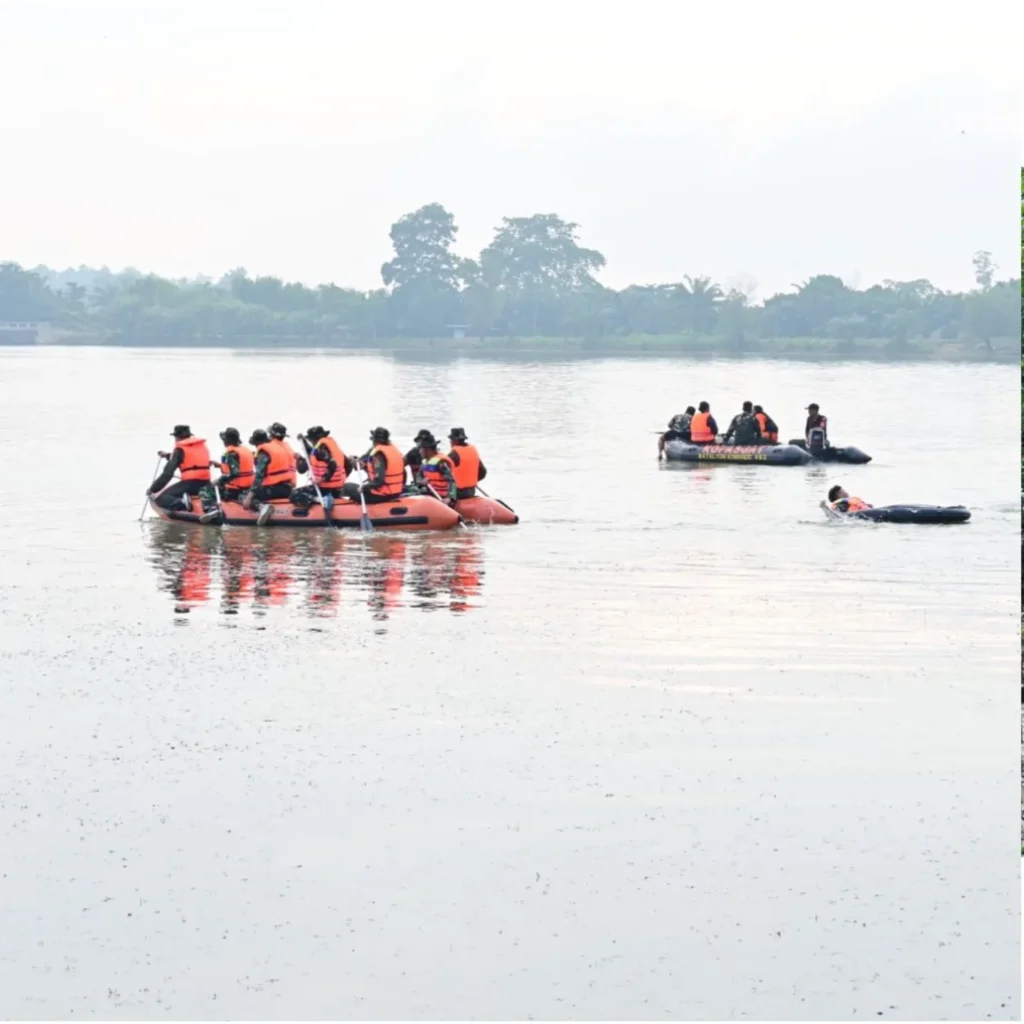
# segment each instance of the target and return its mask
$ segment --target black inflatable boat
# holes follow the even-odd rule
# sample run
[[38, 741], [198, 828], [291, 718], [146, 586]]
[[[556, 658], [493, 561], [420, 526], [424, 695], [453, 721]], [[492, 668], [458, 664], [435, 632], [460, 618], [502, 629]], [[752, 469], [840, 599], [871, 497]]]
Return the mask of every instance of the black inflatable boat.
[[944, 506], [909, 504], [892, 505], [865, 509], [852, 513], [842, 513], [823, 502], [821, 506], [828, 518], [836, 520], [857, 520], [911, 524], [950, 524], [967, 522], [971, 517], [971, 513], [965, 506]]
[[[812, 459], [817, 462], [827, 462], [851, 464], [865, 464], [871, 461], [871, 457], [855, 446], [835, 447], [831, 445], [823, 449], [809, 452]], [[800, 438], [789, 440], [789, 445], [799, 447], [806, 450], [806, 442]]]
[[674, 439], [666, 442], [664, 452], [666, 460], [695, 463], [740, 463], [781, 466], [804, 465], [811, 461], [811, 456], [805, 449], [791, 444], [783, 445], [736, 445], [714, 444], [700, 445]]

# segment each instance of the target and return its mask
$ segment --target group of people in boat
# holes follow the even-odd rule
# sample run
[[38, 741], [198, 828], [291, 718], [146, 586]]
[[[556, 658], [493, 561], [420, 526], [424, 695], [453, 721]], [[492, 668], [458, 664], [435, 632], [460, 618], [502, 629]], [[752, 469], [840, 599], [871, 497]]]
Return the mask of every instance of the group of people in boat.
[[[198, 496], [202, 506], [201, 522], [213, 522], [222, 515], [221, 502], [234, 501], [258, 512], [261, 526], [274, 514], [273, 500], [287, 500], [304, 509], [320, 501], [329, 509], [336, 499], [359, 500], [369, 504], [393, 501], [405, 493], [429, 494], [448, 504], [474, 496], [487, 471], [476, 447], [470, 443], [463, 427], [453, 427], [449, 434], [449, 452], [442, 452], [433, 433], [423, 428], [414, 439], [414, 447], [404, 455], [391, 441], [389, 429], [380, 426], [370, 431], [371, 448], [356, 459], [346, 454], [329, 430], [317, 424], [298, 436], [303, 451], [296, 452], [289, 443], [285, 425], [275, 422], [265, 429], [254, 430], [246, 447], [237, 428], [228, 427], [219, 434], [225, 448], [219, 461], [212, 461], [206, 440], [193, 435], [188, 425], [178, 425], [173, 428], [174, 448], [157, 453], [167, 462], [146, 491], [162, 509], [191, 508], [191, 497]], [[366, 475], [362, 483], [348, 479], [358, 468]], [[297, 477], [308, 472], [311, 483], [300, 487]], [[220, 470], [215, 480], [210, 469]]]
[[[734, 416], [719, 441], [719, 427], [707, 401], [700, 402], [698, 407], [688, 406], [685, 411], [672, 417], [665, 432], [659, 437], [659, 458], [664, 457], [665, 444], [671, 440], [681, 440], [690, 444], [775, 445], [779, 443], [779, 427], [763, 407], [748, 400], [743, 402], [741, 411]], [[827, 420], [817, 403], [811, 403], [806, 409], [808, 414], [804, 432], [805, 443], [809, 451], [821, 450], [828, 447]]]

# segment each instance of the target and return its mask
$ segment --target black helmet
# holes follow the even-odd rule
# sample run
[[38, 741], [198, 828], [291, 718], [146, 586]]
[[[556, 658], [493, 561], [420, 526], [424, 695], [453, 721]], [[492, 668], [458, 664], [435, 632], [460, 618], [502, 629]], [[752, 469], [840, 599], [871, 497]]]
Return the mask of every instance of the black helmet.
[[283, 439], [288, 436], [286, 427], [279, 422], [273, 422], [268, 429], [270, 436], [277, 439]]
[[191, 434], [190, 426], [180, 424], [173, 427], [172, 436], [178, 439], [188, 438]]
[[437, 441], [431, 432], [423, 430], [417, 437], [417, 443], [422, 447], [433, 448], [437, 448]]
[[377, 427], [372, 430], [370, 437], [373, 442], [378, 443], [386, 444], [390, 442], [390, 433], [388, 429], [383, 427]]
[[328, 435], [330, 433], [323, 426], [317, 425], [307, 429], [305, 436], [310, 440], [314, 442]]
[[241, 444], [241, 439], [238, 429], [233, 427], [227, 427], [219, 436], [224, 444], [236, 446]]
[[452, 427], [448, 436], [450, 440], [458, 442], [465, 442], [467, 439], [465, 429], [460, 427]]
[[268, 432], [261, 428], [257, 428], [253, 432], [248, 442], [253, 445], [266, 444], [270, 439]]

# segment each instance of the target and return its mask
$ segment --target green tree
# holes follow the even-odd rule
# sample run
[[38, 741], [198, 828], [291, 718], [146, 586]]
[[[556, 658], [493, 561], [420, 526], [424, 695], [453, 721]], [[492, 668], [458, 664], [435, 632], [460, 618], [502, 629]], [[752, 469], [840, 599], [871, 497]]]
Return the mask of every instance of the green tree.
[[381, 266], [381, 274], [384, 285], [391, 289], [391, 299], [398, 319], [408, 333], [437, 332], [453, 317], [459, 315], [459, 294], [465, 278], [465, 261], [452, 251], [458, 229], [453, 216], [439, 203], [432, 203], [402, 217], [391, 226], [390, 235], [395, 257]]
[[995, 274], [998, 268], [993, 262], [991, 253], [984, 250], [979, 250], [974, 255], [972, 262], [975, 280], [979, 288], [986, 290], [992, 286]]
[[[481, 252], [480, 263], [485, 279], [505, 293], [512, 324], [518, 330], [526, 329], [536, 336], [543, 326], [558, 328], [561, 301], [567, 296], [597, 286], [593, 274], [605, 265], [605, 257], [598, 251], [581, 247], [577, 239], [577, 225], [552, 214], [537, 214], [530, 217], [504, 218], [490, 245]], [[546, 314], [547, 324], [542, 324], [542, 313]]]

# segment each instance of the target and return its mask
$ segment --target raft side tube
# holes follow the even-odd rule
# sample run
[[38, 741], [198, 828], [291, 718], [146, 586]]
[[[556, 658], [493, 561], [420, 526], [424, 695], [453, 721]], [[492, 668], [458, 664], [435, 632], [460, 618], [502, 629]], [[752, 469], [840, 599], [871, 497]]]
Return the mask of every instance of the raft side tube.
[[[373, 528], [389, 530], [442, 530], [455, 528], [459, 521], [459, 513], [429, 495], [408, 495], [389, 502], [368, 504], [367, 509]], [[319, 503], [303, 509], [284, 499], [275, 499], [269, 502], [276, 511], [265, 527], [322, 528], [327, 526], [323, 507]], [[222, 503], [223, 516], [209, 525], [255, 527], [259, 512], [244, 508], [239, 502], [227, 501]], [[361, 513], [361, 503], [338, 498], [331, 509], [330, 526], [359, 529]], [[158, 516], [165, 521], [198, 524], [202, 509], [198, 498], [192, 498], [192, 511], [162, 509], [151, 497], [150, 505]]]
[[516, 525], [519, 521], [519, 517], [510, 507], [500, 500], [476, 494], [473, 498], [458, 499], [455, 504], [455, 509], [466, 521], [484, 525]]
[[812, 457], [806, 450], [794, 445], [751, 445], [747, 446], [714, 444], [700, 445], [674, 439], [666, 442], [664, 452], [667, 460], [696, 463], [738, 463], [783, 466], [804, 465], [810, 462]]
[[972, 512], [964, 506], [944, 506], [909, 504], [892, 505], [860, 510], [854, 513], [843, 513], [829, 507], [823, 503], [827, 518], [846, 520], [852, 519], [865, 521], [907, 524], [929, 524], [934, 525], [963, 523], [970, 520]]
[[[872, 457], [855, 446], [840, 447], [836, 446], [830, 446], [817, 452], [809, 453], [813, 461], [822, 462], [830, 462], [848, 464], [865, 464], [872, 461]], [[789, 444], [807, 450], [805, 440], [800, 438], [790, 439]]]

